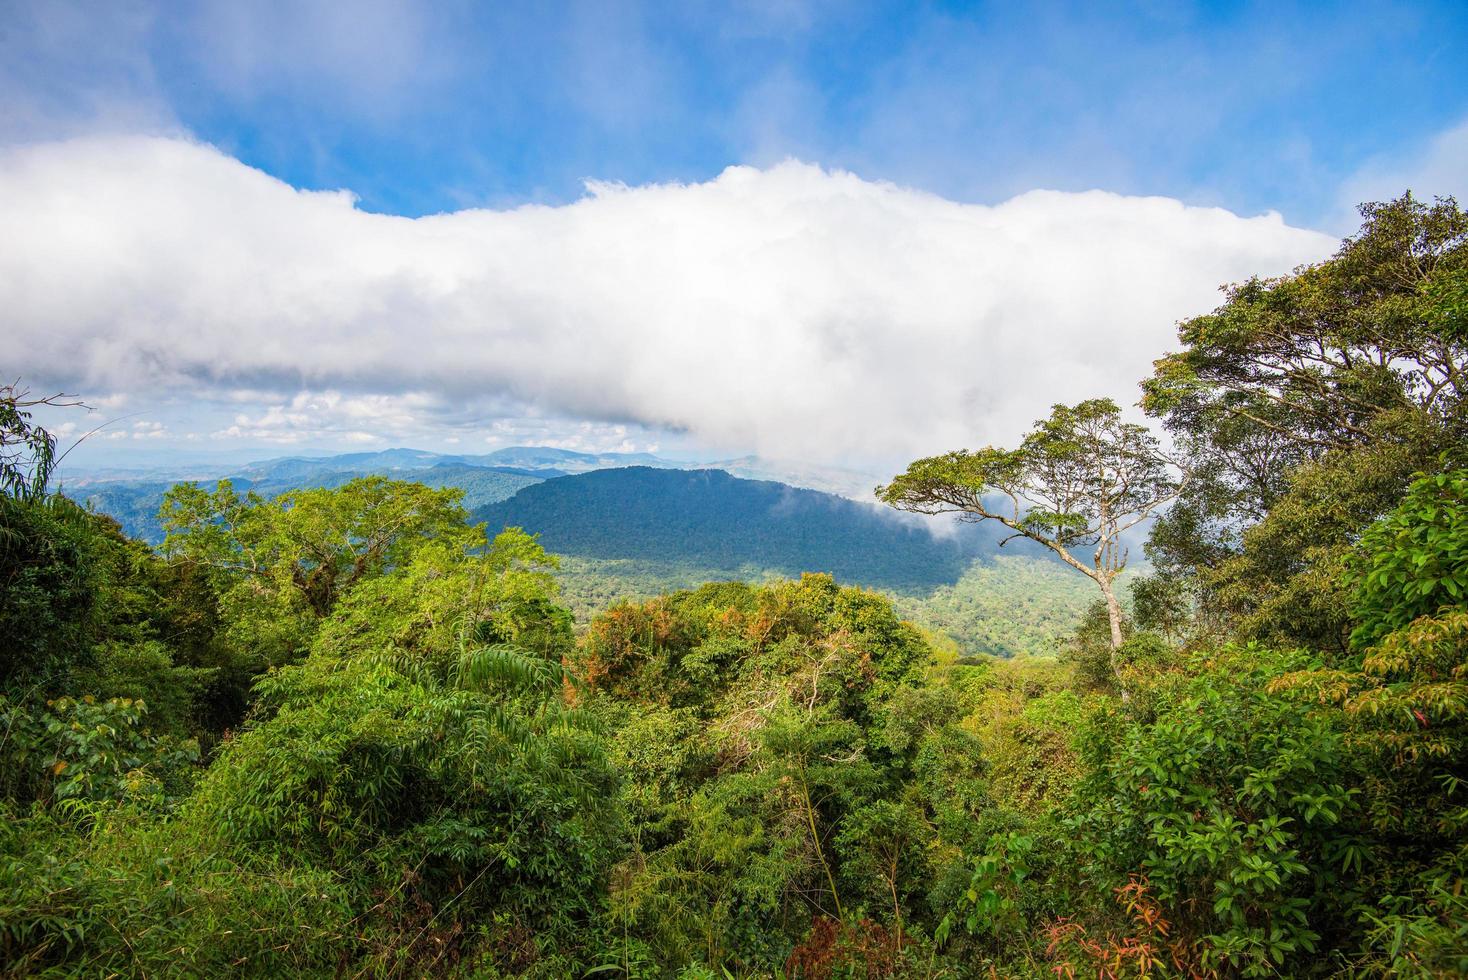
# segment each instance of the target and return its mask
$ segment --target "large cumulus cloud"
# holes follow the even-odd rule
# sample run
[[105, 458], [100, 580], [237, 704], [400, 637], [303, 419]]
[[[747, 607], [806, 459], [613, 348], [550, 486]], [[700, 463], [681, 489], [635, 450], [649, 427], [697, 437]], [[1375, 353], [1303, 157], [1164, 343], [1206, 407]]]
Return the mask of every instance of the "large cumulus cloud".
[[1276, 274], [1329, 253], [1333, 239], [1286, 225], [1276, 214], [1246, 218], [1169, 199], [1035, 191], [993, 207], [970, 205], [793, 161], [762, 170], [735, 166], [705, 183], [632, 187], [592, 183], [583, 199], [565, 206], [466, 211], [412, 219], [363, 212], [348, 193], [300, 191], [196, 141], [156, 137], [109, 137], [29, 145], [0, 152], [0, 319], [11, 369], [98, 393], [159, 393], [323, 389], [425, 396], [459, 406], [512, 399], [532, 412], [685, 431], [701, 442], [786, 457], [875, 460], [1011, 438], [1052, 402], [1108, 393], [1130, 402], [1151, 360], [1173, 344], [1175, 320], [1213, 307], [1218, 285], [1256, 273]]

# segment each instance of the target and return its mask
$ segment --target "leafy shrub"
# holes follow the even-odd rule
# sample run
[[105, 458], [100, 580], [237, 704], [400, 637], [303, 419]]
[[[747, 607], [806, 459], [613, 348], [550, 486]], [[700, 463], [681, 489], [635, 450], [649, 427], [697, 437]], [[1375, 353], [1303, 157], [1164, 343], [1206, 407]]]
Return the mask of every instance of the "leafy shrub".
[[1338, 827], [1357, 804], [1342, 757], [1341, 735], [1325, 716], [1268, 694], [1267, 683], [1290, 667], [1304, 666], [1301, 656], [1251, 647], [1228, 649], [1198, 664], [1194, 676], [1171, 683], [1155, 695], [1155, 720], [1125, 722], [1116, 736], [1099, 727], [1090, 747], [1093, 770], [1078, 793], [1074, 826], [1101, 869], [1116, 878], [1145, 873], [1159, 902], [1174, 912], [1180, 937], [1205, 943], [1205, 964], [1249, 976], [1264, 976], [1297, 963], [1320, 947], [1324, 924], [1339, 921], [1343, 876], [1361, 861]]
[[1351, 576], [1357, 626], [1351, 635], [1354, 647], [1364, 648], [1422, 616], [1435, 614], [1444, 607], [1468, 603], [1468, 470], [1456, 470], [1418, 478], [1408, 489], [1403, 501], [1391, 514], [1371, 526], [1361, 538]]
[[28, 502], [0, 495], [0, 637], [4, 638], [5, 650], [0, 662], [0, 692], [21, 696], [34, 692], [55, 693], [71, 668], [90, 659], [92, 652], [92, 624], [96, 612], [98, 579], [89, 519], [70, 503], [63, 500]]
[[187, 785], [188, 768], [199, 759], [198, 743], [153, 735], [143, 724], [147, 709], [144, 701], [121, 697], [100, 701], [88, 695], [80, 699], [62, 698], [47, 702], [43, 707], [0, 701], [0, 722], [7, 733], [0, 754], [10, 775], [5, 779], [7, 794], [11, 799], [35, 799], [41, 802], [151, 800], [161, 803], [166, 796], [178, 796]]

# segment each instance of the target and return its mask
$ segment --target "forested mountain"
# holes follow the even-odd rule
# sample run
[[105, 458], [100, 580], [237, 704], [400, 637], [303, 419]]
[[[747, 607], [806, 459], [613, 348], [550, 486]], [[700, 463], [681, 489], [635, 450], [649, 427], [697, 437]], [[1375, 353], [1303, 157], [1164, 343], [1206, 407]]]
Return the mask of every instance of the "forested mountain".
[[770, 573], [789, 576], [811, 571], [832, 573], [844, 581], [902, 591], [922, 591], [958, 581], [974, 558], [996, 552], [998, 539], [991, 529], [969, 525], [937, 536], [920, 523], [848, 499], [773, 482], [739, 479], [719, 470], [689, 471], [628, 467], [548, 480], [523, 489], [510, 498], [475, 510], [474, 517], [494, 527], [517, 526], [539, 535], [543, 545], [554, 553], [597, 559], [623, 559], [699, 569], [708, 577], [742, 578]]

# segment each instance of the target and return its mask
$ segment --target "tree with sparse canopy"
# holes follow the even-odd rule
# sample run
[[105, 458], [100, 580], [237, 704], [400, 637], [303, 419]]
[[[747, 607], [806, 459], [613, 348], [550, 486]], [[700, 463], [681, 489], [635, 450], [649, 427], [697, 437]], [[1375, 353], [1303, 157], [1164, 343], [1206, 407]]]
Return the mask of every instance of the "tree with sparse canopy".
[[37, 396], [18, 381], [0, 385], [0, 495], [20, 500], [37, 501], [47, 497], [50, 478], [58, 461], [54, 437], [45, 429], [32, 421], [32, 409], [42, 406], [55, 407], [79, 407], [83, 404], [63, 394]]
[[[1123, 643], [1121, 610], [1113, 583], [1126, 567], [1128, 554], [1120, 538], [1176, 498], [1186, 478], [1144, 426], [1123, 422], [1119, 408], [1111, 399], [1092, 399], [1070, 407], [1057, 404], [1014, 451], [990, 447], [975, 452], [958, 451], [916, 461], [889, 484], [876, 488], [877, 497], [895, 508], [926, 514], [957, 513], [963, 521], [995, 520], [1014, 531], [1012, 537], [1025, 537], [1042, 545], [1099, 585], [1107, 604], [1113, 650]], [[1078, 549], [1091, 549], [1089, 563], [1075, 556]]]

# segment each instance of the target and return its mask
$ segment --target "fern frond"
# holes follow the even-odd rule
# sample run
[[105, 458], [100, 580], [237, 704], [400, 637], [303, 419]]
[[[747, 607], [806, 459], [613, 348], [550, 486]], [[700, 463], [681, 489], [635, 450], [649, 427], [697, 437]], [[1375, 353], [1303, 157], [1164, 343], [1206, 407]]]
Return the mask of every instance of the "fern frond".
[[549, 693], [563, 682], [565, 671], [561, 665], [536, 656], [510, 644], [496, 644], [490, 646], [464, 649], [455, 668], [453, 681], [460, 689], [484, 692], [505, 689], [512, 691]]

